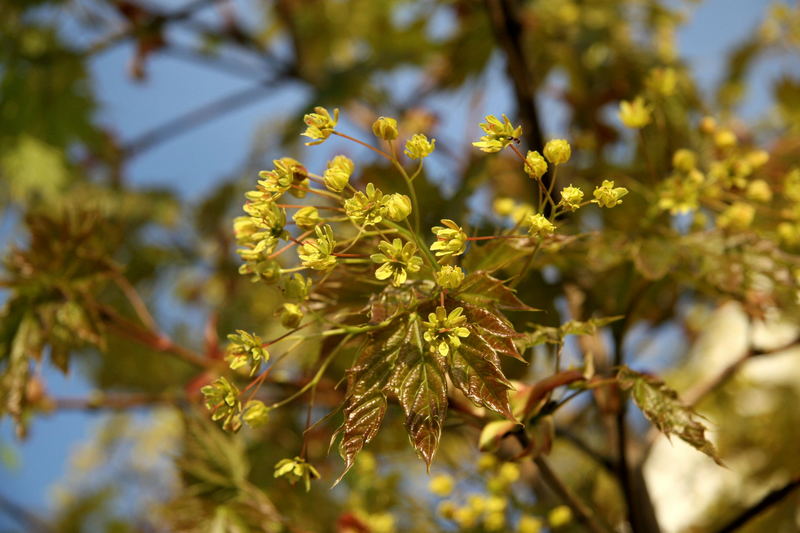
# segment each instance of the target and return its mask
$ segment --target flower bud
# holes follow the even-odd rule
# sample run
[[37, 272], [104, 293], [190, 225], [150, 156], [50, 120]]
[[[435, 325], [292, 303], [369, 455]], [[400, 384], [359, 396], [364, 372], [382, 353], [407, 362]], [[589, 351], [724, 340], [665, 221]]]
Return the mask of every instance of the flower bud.
[[446, 497], [452, 493], [454, 486], [454, 480], [450, 475], [443, 474], [432, 477], [429, 483], [429, 489], [435, 496]]
[[765, 165], [769, 159], [769, 153], [764, 150], [755, 150], [748, 153], [746, 157], [747, 161], [753, 169], [757, 169]]
[[510, 215], [513, 210], [515, 206], [514, 200], [510, 198], [496, 198], [494, 201], [492, 206], [495, 213], [499, 216], [506, 216]]
[[558, 528], [569, 524], [573, 519], [573, 515], [571, 509], [565, 505], [561, 505], [552, 509], [548, 514], [548, 522], [552, 528]]
[[412, 206], [410, 198], [404, 194], [394, 193], [385, 197], [385, 202], [386, 216], [397, 223], [405, 219], [412, 211]]
[[567, 162], [571, 156], [571, 149], [570, 145], [566, 140], [560, 139], [554, 139], [547, 142], [543, 151], [545, 156], [549, 162], [555, 165], [559, 165]]
[[678, 170], [684, 172], [690, 172], [696, 168], [696, 156], [693, 151], [686, 149], [679, 149], [674, 152], [672, 160], [673, 167]]
[[310, 229], [316, 226], [322, 222], [322, 220], [316, 207], [308, 206], [299, 209], [294, 215], [293, 219], [297, 226], [304, 229]]
[[348, 184], [351, 176], [354, 170], [354, 165], [353, 161], [343, 155], [337, 155], [328, 163], [328, 167], [323, 174], [323, 180], [326, 188], [334, 192], [342, 192]]
[[372, 131], [377, 138], [387, 141], [391, 141], [397, 139], [398, 133], [397, 121], [393, 118], [387, 117], [380, 117], [372, 124]]
[[281, 324], [285, 327], [291, 329], [298, 327], [304, 316], [304, 313], [298, 305], [293, 303], [284, 303], [280, 318], [281, 320]]
[[528, 151], [525, 161], [524, 170], [531, 178], [539, 179], [546, 173], [548, 166], [546, 161], [538, 151]]
[[528, 515], [523, 515], [519, 520], [517, 527], [517, 533], [541, 533], [543, 526], [542, 520], [536, 517]]
[[710, 135], [715, 132], [717, 127], [717, 123], [714, 118], [709, 116], [704, 116], [700, 121], [699, 125], [699, 129], [702, 133], [706, 135]]
[[714, 136], [714, 142], [717, 147], [723, 149], [732, 147], [736, 145], [737, 140], [736, 136], [732, 130], [725, 128], [727, 129], [722, 129], [716, 132]]
[[465, 278], [464, 274], [461, 268], [457, 266], [448, 266], [450, 265], [442, 267], [440, 271], [435, 274], [435, 279], [439, 286], [445, 289], [455, 289], [459, 287]]
[[767, 203], [772, 199], [772, 191], [768, 183], [764, 180], [758, 179], [750, 182], [747, 188], [746, 193], [747, 198], [753, 201]]
[[433, 152], [435, 148], [435, 139], [428, 140], [424, 134], [415, 134], [406, 142], [405, 149], [405, 154], [411, 159], [415, 160], [425, 158]]
[[734, 230], [743, 230], [747, 228], [752, 224], [755, 214], [755, 208], [749, 204], [741, 202], [736, 202], [724, 210], [717, 218], [717, 226], [721, 228], [726, 228]]
[[255, 428], [262, 427], [267, 423], [269, 410], [265, 404], [259, 400], [250, 400], [245, 405], [243, 413], [243, 419], [250, 427]]
[[300, 273], [295, 273], [292, 278], [286, 279], [284, 287], [284, 297], [289, 300], [303, 301], [307, 299], [311, 288], [312, 281], [303, 277]]

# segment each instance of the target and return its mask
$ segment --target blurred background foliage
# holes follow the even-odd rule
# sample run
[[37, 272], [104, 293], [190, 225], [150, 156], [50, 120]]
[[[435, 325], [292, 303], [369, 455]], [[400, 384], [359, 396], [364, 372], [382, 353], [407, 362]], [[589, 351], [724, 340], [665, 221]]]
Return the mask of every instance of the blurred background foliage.
[[[305, 428], [304, 400], [272, 413], [267, 426], [224, 435], [200, 407], [199, 389], [212, 379], [227, 334], [239, 328], [273, 339], [285, 331], [275, 315], [283, 300], [278, 290], [239, 275], [230, 220], [241, 211], [242, 195], [274, 156], [290, 155], [317, 169], [334, 153], [347, 153], [359, 163], [358, 179], [392, 190], [392, 169], [365, 150], [332, 142], [311, 151], [301, 145], [302, 115], [315, 105], [342, 108], [348, 130], [366, 132], [377, 114], [398, 117], [402, 137], [421, 131], [437, 139], [437, 149], [418, 186], [423, 227], [447, 217], [469, 223], [470, 231], [487, 233], [502, 223], [495, 200], [532, 198], [534, 186], [510, 154], [487, 158], [471, 147], [483, 111], [508, 114], [523, 125], [523, 146], [540, 151], [555, 121], [573, 146], [573, 161], [559, 171], [559, 184], [592, 187], [608, 176], [632, 191], [617, 209], [581, 212], [562, 219], [565, 242], [554, 242], [517, 289], [520, 299], [544, 312], [510, 315], [519, 332], [575, 320], [624, 315], [624, 319], [567, 339], [563, 359], [580, 367], [589, 356], [601, 372], [621, 363], [659, 374], [708, 419], [726, 470], [677, 441], [670, 444], [632, 410], [626, 420], [619, 396], [599, 391], [570, 405], [536, 430], [553, 445], [549, 461], [565, 484], [616, 531], [729, 531], [736, 518], [773, 490], [786, 493], [741, 530], [787, 532], [800, 530], [798, 479], [800, 352], [797, 346], [800, 209], [800, 162], [800, 11], [794, 3], [764, 4], [762, 18], [725, 59], [724, 75], [708, 98], [676, 44], [676, 33], [698, 2], [657, 0], [312, 0], [145, 2], [137, 0], [6, 0], [0, 4], [0, 195], [6, 248], [0, 283], [5, 301], [0, 330], [0, 412], [22, 440], [32, 420], [70, 410], [101, 412], [100, 422], [72, 457], [70, 471], [55, 489], [51, 513], [33, 513], [14, 500], [14, 481], [0, 483], [1, 510], [10, 520], [9, 531], [341, 531], [583, 531], [531, 462], [509, 462], [520, 450], [509, 438], [481, 453], [470, 413], [451, 413], [430, 479], [408, 445], [398, 408], [391, 408], [383, 431], [338, 488], [329, 488], [343, 464], [328, 448], [343, 393], [337, 385], [354, 354], [336, 358], [317, 391], [307, 456], [323, 476], [307, 493], [272, 476], [275, 462], [297, 454]], [[131, 46], [127, 74], [131, 83], [151, 83], [154, 58], [170, 56], [239, 79], [241, 88], [197, 108], [163, 118], [152, 130], [124, 136], [105, 119], [88, 62], [124, 43]], [[245, 160], [188, 200], [170, 187], [174, 177], [147, 186], [129, 181], [130, 167], [142, 154], [271, 94], [287, 95], [252, 138]], [[300, 343], [263, 389], [264, 398], [278, 401], [312, 377], [325, 346], [313, 339]], [[688, 190], [673, 168], [673, 153], [682, 147], [695, 150], [705, 170], [742, 180], [733, 196]], [[771, 79], [771, 101], [759, 117], [739, 118], [751, 74], [762, 62], [789, 56], [792, 66]], [[506, 364], [507, 375], [528, 385], [549, 374], [552, 352], [546, 344], [527, 351], [530, 365]], [[639, 131], [622, 128], [616, 113], [619, 103], [643, 94], [655, 109], [653, 124]], [[47, 386], [51, 369], [84, 375], [91, 388], [80, 396], [60, 397]], [[518, 272], [524, 251], [505, 243], [486, 245], [507, 278]], [[747, 205], [726, 227], [718, 221], [727, 208]], [[740, 169], [759, 150], [766, 150], [769, 160]], [[730, 151], [714, 135], [723, 130], [735, 135]], [[755, 179], [766, 182], [768, 195], [747, 192]], [[210, 144], [202, 149], [224, 162], [229, 156]], [[622, 448], [630, 471], [619, 473]]]

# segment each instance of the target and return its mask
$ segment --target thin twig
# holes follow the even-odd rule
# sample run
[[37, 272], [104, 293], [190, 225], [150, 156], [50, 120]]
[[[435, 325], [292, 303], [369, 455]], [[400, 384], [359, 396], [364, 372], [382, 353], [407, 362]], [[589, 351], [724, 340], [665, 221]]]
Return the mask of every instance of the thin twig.
[[797, 477], [787, 483], [783, 486], [768, 493], [763, 498], [753, 505], [743, 511], [729, 522], [718, 530], [717, 533], [731, 533], [741, 528], [766, 510], [782, 501], [794, 491], [800, 487], [800, 477]]

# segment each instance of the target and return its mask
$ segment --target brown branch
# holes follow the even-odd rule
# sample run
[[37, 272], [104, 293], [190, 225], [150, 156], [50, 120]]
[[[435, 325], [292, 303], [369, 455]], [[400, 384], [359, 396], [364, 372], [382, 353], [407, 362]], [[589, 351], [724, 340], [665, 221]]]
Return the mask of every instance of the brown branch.
[[218, 365], [219, 361], [206, 358], [188, 349], [176, 344], [169, 338], [145, 328], [121, 315], [113, 309], [106, 306], [100, 306], [97, 310], [99, 315], [113, 332], [123, 337], [137, 342], [153, 350], [173, 355], [182, 360], [197, 367], [206, 368]]
[[787, 483], [783, 486], [768, 493], [763, 498], [753, 505], [743, 511], [721, 528], [717, 530], [717, 533], [731, 533], [741, 528], [766, 510], [782, 501], [794, 491], [800, 487], [800, 477], [797, 477]]
[[574, 494], [569, 487], [564, 484], [552, 469], [544, 457], [541, 456], [534, 459], [534, 462], [538, 468], [542, 477], [548, 485], [564, 502], [573, 512], [578, 521], [584, 525], [589, 532], [596, 533], [605, 533], [609, 530], [599, 523], [593, 511]]
[[519, 116], [531, 148], [541, 149], [544, 143], [535, 96], [533, 80], [528, 65], [522, 43], [522, 27], [513, 0], [486, 0], [485, 2], [496, 41], [504, 52], [507, 62], [507, 73], [512, 82]]

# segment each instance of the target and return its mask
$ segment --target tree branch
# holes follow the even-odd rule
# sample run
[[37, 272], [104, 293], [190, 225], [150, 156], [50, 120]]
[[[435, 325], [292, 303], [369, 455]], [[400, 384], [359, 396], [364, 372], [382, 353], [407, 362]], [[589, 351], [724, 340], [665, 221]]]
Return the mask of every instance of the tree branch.
[[753, 505], [743, 511], [729, 522], [718, 530], [717, 533], [731, 533], [739, 529], [771, 507], [778, 504], [791, 494], [795, 490], [800, 487], [800, 476], [790, 481], [783, 486], [768, 493], [763, 498]]

